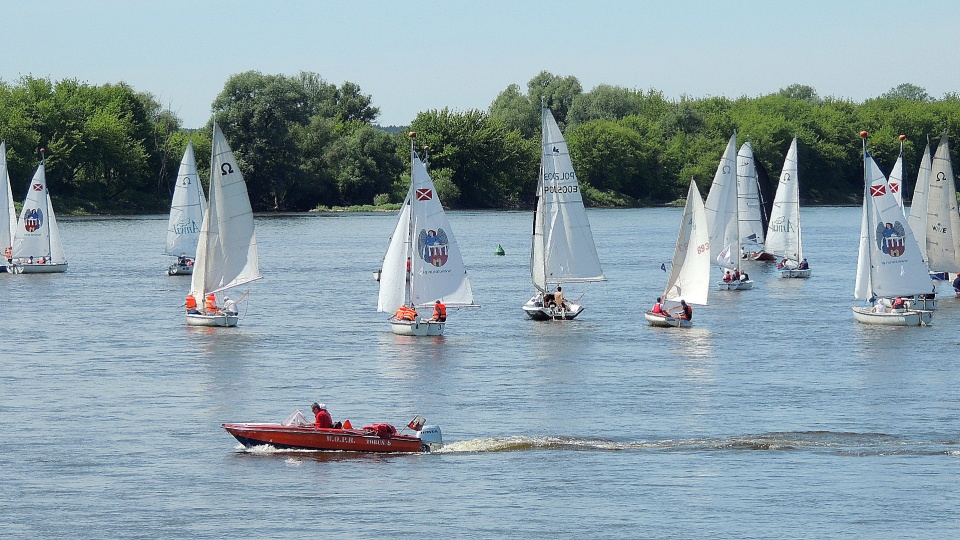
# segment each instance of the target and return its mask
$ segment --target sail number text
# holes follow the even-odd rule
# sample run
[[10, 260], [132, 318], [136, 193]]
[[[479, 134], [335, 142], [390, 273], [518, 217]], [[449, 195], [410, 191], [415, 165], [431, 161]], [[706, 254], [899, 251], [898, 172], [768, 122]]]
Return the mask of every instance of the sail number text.
[[557, 172], [551, 172], [547, 173], [543, 173], [543, 179], [545, 182], [556, 181], [575, 181], [576, 179], [575, 173], [571, 172], [565, 172], [561, 173]]

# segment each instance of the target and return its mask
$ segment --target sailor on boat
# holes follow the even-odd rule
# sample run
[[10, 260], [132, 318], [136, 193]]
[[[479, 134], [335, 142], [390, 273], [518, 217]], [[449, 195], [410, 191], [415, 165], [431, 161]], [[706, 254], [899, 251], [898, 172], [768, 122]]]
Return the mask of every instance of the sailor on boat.
[[446, 322], [447, 315], [446, 306], [439, 299], [435, 302], [433, 314], [432, 321], [442, 322]]

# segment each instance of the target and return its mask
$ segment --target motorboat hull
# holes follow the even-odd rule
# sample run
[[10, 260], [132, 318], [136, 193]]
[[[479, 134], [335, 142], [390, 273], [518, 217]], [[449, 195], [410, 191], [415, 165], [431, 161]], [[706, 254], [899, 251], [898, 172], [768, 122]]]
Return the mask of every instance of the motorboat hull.
[[809, 268], [805, 269], [787, 268], [780, 268], [779, 273], [781, 278], [809, 278], [813, 271]]
[[193, 275], [193, 265], [187, 265], [173, 264], [168, 267], [167, 273], [169, 276], [182, 275]]
[[394, 334], [412, 336], [439, 336], [444, 334], [445, 322], [421, 320], [419, 319], [415, 321], [390, 321], [391, 330]]
[[48, 273], [62, 273], [67, 271], [67, 263], [50, 263], [41, 264], [35, 263], [33, 264], [25, 263], [23, 264], [17, 265], [20, 269], [20, 271], [15, 273], [31, 274]]
[[644, 315], [650, 326], [663, 327], [673, 327], [688, 328], [692, 326], [692, 321], [682, 319], [675, 317], [666, 316], [655, 314], [650, 311], [645, 311]]
[[575, 318], [585, 309], [582, 305], [574, 303], [568, 303], [568, 309], [558, 309], [555, 307], [546, 307], [537, 302], [537, 297], [533, 297], [522, 308], [531, 319], [540, 321], [555, 320], [571, 320]]
[[289, 426], [281, 424], [253, 423], [226, 423], [221, 426], [247, 448], [266, 445], [282, 449], [298, 449], [332, 451], [387, 453], [409, 453], [428, 452], [432, 449], [436, 449], [438, 445], [428, 443], [415, 436], [397, 434], [382, 436], [373, 430], [317, 428], [311, 425], [305, 426]]
[[749, 290], [753, 288], [754, 281], [750, 280], [744, 281], [736, 281], [726, 282], [722, 281], [717, 284], [719, 290]]
[[918, 310], [902, 310], [878, 312], [872, 307], [857, 307], [853, 307], [854, 319], [862, 323], [895, 326], [925, 326], [931, 324], [933, 313], [930, 311]]
[[239, 318], [238, 315], [216, 314], [212, 315], [196, 314], [187, 313], [186, 316], [186, 325], [191, 326], [216, 327], [235, 327], [238, 323]]

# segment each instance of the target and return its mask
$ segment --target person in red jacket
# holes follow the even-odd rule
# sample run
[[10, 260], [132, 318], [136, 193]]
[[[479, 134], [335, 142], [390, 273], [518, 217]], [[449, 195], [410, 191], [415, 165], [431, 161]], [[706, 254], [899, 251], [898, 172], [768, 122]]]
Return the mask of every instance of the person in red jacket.
[[325, 404], [319, 404], [315, 402], [312, 405], [312, 409], [315, 415], [315, 428], [333, 428], [333, 423], [331, 415], [327, 412]]
[[435, 302], [432, 320], [440, 322], [445, 322], [447, 317], [446, 306], [439, 299]]

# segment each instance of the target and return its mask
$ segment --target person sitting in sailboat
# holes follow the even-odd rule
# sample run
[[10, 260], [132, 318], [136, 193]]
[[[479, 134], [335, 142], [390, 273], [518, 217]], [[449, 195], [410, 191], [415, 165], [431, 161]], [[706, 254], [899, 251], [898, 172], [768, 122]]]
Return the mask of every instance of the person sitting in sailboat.
[[670, 315], [663, 309], [662, 302], [662, 298], [658, 297], [650, 313], [666, 316]]
[[434, 308], [433, 315], [431, 321], [441, 322], [445, 322], [447, 317], [446, 313], [446, 306], [439, 299], [434, 303]]
[[957, 276], [955, 279], [952, 284], [956, 294], [959, 299], [960, 297], [960, 274], [959, 272]]
[[238, 311], [237, 310], [236, 302], [230, 298], [225, 296], [223, 305], [222, 310], [226, 315], [237, 315]]
[[206, 314], [210, 315], [215, 314], [218, 310], [216, 303], [216, 298], [214, 293], [208, 293], [205, 298], [205, 310]]
[[[567, 309], [567, 305], [563, 295], [561, 286], [557, 286], [556, 291], [552, 294], [550, 299], [546, 305], [549, 307], [555, 307], [561, 309]], [[546, 295], [545, 297], [545, 302], [547, 302]]]
[[728, 283], [732, 282], [733, 281], [733, 277], [729, 270], [727, 270], [724, 275], [723, 278], [723, 282]]
[[809, 264], [806, 258], [804, 258], [800, 263], [798, 267], [798, 269], [803, 270], [809, 269]]
[[[680, 306], [671, 309], [678, 309], [681, 311], [675, 316], [678, 318], [683, 320], [692, 321], [692, 307], [683, 300], [680, 300]], [[670, 315], [668, 309], [663, 313], [667, 316], [674, 317], [674, 315]]]
[[893, 301], [890, 307], [894, 310], [903, 310], [905, 307], [905, 303], [903, 299], [904, 298], [897, 296]]
[[397, 320], [401, 320], [415, 321], [418, 314], [416, 310], [411, 306], [401, 305], [396, 312], [392, 317]]
[[185, 299], [186, 310], [188, 314], [200, 314], [198, 307], [197, 301], [192, 293], [188, 293]]

